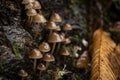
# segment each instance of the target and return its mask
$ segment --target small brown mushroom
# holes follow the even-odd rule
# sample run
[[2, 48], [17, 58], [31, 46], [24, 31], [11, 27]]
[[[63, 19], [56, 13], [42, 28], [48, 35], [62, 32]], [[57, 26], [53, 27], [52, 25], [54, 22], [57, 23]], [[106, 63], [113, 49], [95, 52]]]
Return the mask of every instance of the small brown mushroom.
[[32, 22], [35, 23], [36, 23], [36, 32], [34, 36], [34, 38], [35, 40], [38, 35], [40, 30], [39, 26], [40, 24], [41, 23], [45, 23], [47, 21], [43, 15], [39, 13], [37, 13], [34, 17], [33, 15], [33, 19]]
[[59, 14], [55, 13], [54, 12], [50, 18], [51, 21], [56, 22], [62, 22], [62, 19]]
[[46, 66], [42, 63], [40, 63], [39, 65], [38, 63], [37, 69], [41, 71], [42, 71], [46, 70]]
[[26, 13], [28, 17], [27, 23], [28, 22], [30, 25], [33, 20], [33, 15], [34, 17], [37, 13], [38, 12], [34, 9], [30, 9], [26, 11], [28, 12]]
[[72, 30], [72, 26], [70, 24], [66, 24], [63, 26], [63, 30], [68, 31]]
[[51, 62], [55, 61], [55, 59], [53, 55], [51, 54], [46, 53], [43, 58], [43, 60], [47, 62]]
[[39, 50], [44, 53], [45, 52], [49, 52], [50, 50], [50, 45], [46, 42], [42, 42], [39, 47]]
[[31, 3], [25, 5], [25, 9], [32, 9], [33, 8], [33, 4]]
[[42, 73], [42, 72], [46, 70], [46, 66], [42, 63], [39, 63], [37, 67], [38, 70], [40, 70], [40, 78]]
[[34, 1], [33, 4], [33, 9], [41, 9], [41, 3], [40, 5], [39, 1]]
[[83, 53], [77, 61], [76, 66], [76, 68], [85, 68], [85, 70], [88, 66], [89, 59], [88, 54], [87, 50], [86, 52], [85, 50]]
[[47, 21], [43, 15], [39, 13], [37, 13], [37, 14], [33, 16], [33, 23], [45, 23]]
[[70, 55], [69, 51], [65, 48], [64, 48], [61, 53], [61, 55], [65, 56], [69, 56]]
[[72, 26], [71, 25], [67, 23], [67, 25], [66, 23], [63, 27], [64, 32], [65, 30], [65, 36], [67, 36], [68, 31], [71, 31], [72, 30]]
[[25, 70], [21, 69], [18, 73], [19, 76], [23, 78], [22, 79], [28, 76], [28, 74]]
[[60, 36], [60, 35], [55, 32], [51, 33], [53, 34], [50, 34], [48, 41], [48, 42], [53, 43], [53, 48], [52, 46], [51, 54], [53, 54], [55, 49], [56, 43], [58, 43], [62, 41], [61, 37]]
[[56, 61], [55, 60], [55, 59], [53, 55], [48, 53], [44, 55], [43, 59], [46, 63], [46, 68], [48, 68], [50, 62]]
[[33, 71], [35, 72], [36, 70], [37, 59], [41, 59], [43, 56], [39, 50], [37, 49], [33, 49], [29, 55], [30, 60], [31, 59], [34, 59]]
[[70, 44], [71, 42], [70, 38], [67, 38], [64, 40], [64, 44]]
[[58, 26], [57, 26], [55, 22], [51, 21], [49, 22], [47, 22], [46, 28], [49, 29], [50, 29], [50, 34], [52, 34], [53, 30], [56, 30], [60, 27]]

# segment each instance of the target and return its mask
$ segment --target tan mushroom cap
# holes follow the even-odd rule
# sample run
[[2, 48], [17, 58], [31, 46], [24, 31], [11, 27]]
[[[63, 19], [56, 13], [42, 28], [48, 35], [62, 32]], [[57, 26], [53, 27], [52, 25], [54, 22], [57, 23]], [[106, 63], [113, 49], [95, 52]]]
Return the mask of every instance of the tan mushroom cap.
[[64, 42], [65, 41], [65, 37], [64, 34], [60, 34], [61, 42]]
[[56, 26], [58, 27], [54, 30], [58, 31], [62, 31], [61, 30], [60, 26]]
[[32, 9], [33, 8], [33, 4], [32, 3], [28, 3], [30, 4], [25, 5], [25, 9]]
[[29, 9], [29, 11], [28, 9], [26, 13], [27, 15], [28, 16], [35, 16], [37, 13], [38, 12], [34, 9]]
[[46, 42], [42, 42], [39, 47], [39, 50], [42, 52], [49, 52], [50, 50], [50, 45]]
[[59, 14], [55, 13], [54, 12], [50, 18], [51, 21], [56, 22], [62, 22], [62, 19]]
[[43, 56], [39, 50], [37, 49], [33, 49], [31, 53], [29, 54], [29, 58], [32, 59], [39, 59], [43, 57]]
[[87, 51], [84, 51], [83, 53], [78, 60], [76, 64], [76, 67], [79, 68], [87, 68], [88, 66], [89, 59]]
[[49, 21], [51, 22], [47, 22], [46, 28], [48, 29], [55, 30], [59, 27], [54, 23], [56, 22]]
[[48, 41], [48, 42], [52, 43], [61, 42], [62, 40], [59, 34], [55, 32], [51, 33], [53, 34], [50, 34]]
[[45, 23], [47, 21], [43, 15], [39, 13], [39, 15], [37, 12], [37, 14], [33, 16], [33, 22], [36, 23]]
[[23, 77], [27, 77], [28, 75], [28, 74], [25, 70], [21, 69], [18, 73], [19, 76]]
[[41, 3], [40, 5], [39, 1], [34, 1], [33, 4], [33, 9], [41, 9]]
[[63, 49], [61, 53], [61, 55], [67, 56], [70, 55], [69, 51], [67, 49]]
[[71, 42], [70, 38], [66, 38], [64, 41], [65, 44], [70, 44]]
[[55, 59], [53, 55], [47, 53], [47, 54], [44, 55], [43, 60], [47, 62], [51, 62], [55, 61]]
[[36, 0], [23, 0], [22, 3], [23, 4], [28, 4], [34, 2]]
[[39, 65], [38, 63], [37, 69], [42, 71], [46, 70], [46, 66], [42, 63], [40, 63]]
[[72, 26], [69, 24], [65, 24], [63, 27], [64, 30], [67, 31], [72, 30]]

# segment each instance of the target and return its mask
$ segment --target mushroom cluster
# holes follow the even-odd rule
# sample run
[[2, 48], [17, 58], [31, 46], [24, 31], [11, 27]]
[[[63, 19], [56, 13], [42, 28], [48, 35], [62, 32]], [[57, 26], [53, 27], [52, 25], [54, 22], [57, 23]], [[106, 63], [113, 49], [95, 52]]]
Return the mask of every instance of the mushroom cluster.
[[[29, 55], [29, 58], [34, 60], [33, 65], [33, 71], [35, 75], [36, 73], [37, 68], [39, 71], [40, 69], [40, 73], [48, 69], [51, 62], [55, 62], [56, 58], [56, 53], [63, 57], [65, 59], [62, 59], [67, 61], [64, 61], [63, 64], [68, 64], [64, 62], [68, 61], [66, 59], [66, 57], [73, 57], [71, 58], [71, 62], [75, 62], [72, 59], [76, 59], [75, 64], [72, 64], [77, 68], [87, 68], [88, 62], [88, 57], [87, 52], [84, 52], [80, 57], [78, 53], [78, 52], [82, 50], [79, 46], [72, 44], [72, 39], [69, 35], [69, 32], [73, 29], [71, 24], [67, 23], [66, 23], [62, 26], [57, 25], [60, 24], [62, 21], [62, 17], [57, 13], [52, 13], [49, 20], [46, 20], [46, 19], [42, 14], [40, 10], [42, 9], [40, 2], [36, 0], [23, 0], [22, 3], [23, 5], [24, 3], [27, 17], [27, 24], [31, 25], [32, 23], [36, 24], [37, 29], [36, 30], [37, 33], [35, 34], [34, 39], [36, 39], [36, 38], [39, 33], [38, 31], [41, 23], [44, 24], [45, 24], [43, 28], [44, 29], [49, 32], [47, 33], [49, 34], [45, 34], [46, 39], [41, 40], [39, 45], [38, 48], [34, 48]], [[82, 42], [84, 46], [88, 46], [88, 44], [83, 38]], [[20, 74], [19, 74], [20, 76], [22, 75]], [[39, 59], [39, 63], [38, 61]], [[69, 48], [70, 47], [72, 48]]]
[[36, 23], [37, 24], [41, 23], [45, 23], [46, 21], [45, 17], [42, 15], [43, 14], [38, 11], [42, 8], [40, 3], [38, 2], [40, 1], [34, 0], [23, 0], [22, 3], [23, 4], [25, 5], [26, 14], [28, 18], [27, 19], [27, 24]]

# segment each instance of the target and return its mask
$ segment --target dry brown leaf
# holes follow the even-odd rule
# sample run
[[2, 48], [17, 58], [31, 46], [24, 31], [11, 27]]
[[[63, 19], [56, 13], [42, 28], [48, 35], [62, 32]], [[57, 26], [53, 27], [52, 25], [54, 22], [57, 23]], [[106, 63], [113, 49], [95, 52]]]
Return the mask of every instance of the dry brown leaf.
[[117, 80], [116, 77], [116, 76], [112, 68], [112, 64], [110, 63], [109, 56], [110, 55], [112, 54], [116, 45], [112, 39], [111, 39], [109, 34], [101, 29], [99, 29], [95, 31], [93, 37], [93, 43], [91, 48], [92, 52], [91, 50], [92, 56], [92, 65], [91, 76], [91, 80]]
[[[113, 54], [111, 55], [110, 55], [109, 59], [110, 57], [110, 61], [112, 65], [112, 68], [117, 78], [117, 80], [120, 80], [119, 77], [120, 79], [120, 44], [118, 45], [117, 45]], [[115, 63], [115, 64], [114, 65], [114, 63]]]

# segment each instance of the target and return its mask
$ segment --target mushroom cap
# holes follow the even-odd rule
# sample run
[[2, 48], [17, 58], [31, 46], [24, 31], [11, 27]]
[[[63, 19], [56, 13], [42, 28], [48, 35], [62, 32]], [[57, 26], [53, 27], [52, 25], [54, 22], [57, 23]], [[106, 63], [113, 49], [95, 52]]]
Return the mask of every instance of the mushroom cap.
[[72, 30], [72, 26], [71, 25], [67, 23], [67, 24], [64, 25], [63, 28], [66, 32], [67, 31]]
[[40, 63], [39, 65], [38, 63], [37, 69], [42, 71], [46, 70], [46, 66], [42, 63]]
[[60, 26], [56, 26], [58, 27], [54, 30], [58, 31], [62, 31], [61, 30]]
[[34, 2], [36, 0], [23, 0], [22, 3], [23, 4], [28, 4]]
[[60, 34], [61, 42], [64, 42], [65, 41], [65, 37], [64, 34]]
[[70, 55], [69, 51], [67, 49], [63, 49], [61, 53], [61, 55], [67, 56]]
[[54, 23], [56, 22], [51, 21], [49, 22], [47, 22], [46, 28], [48, 29], [55, 30], [59, 27]]
[[34, 9], [28, 9], [26, 14], [28, 15], [26, 16], [35, 16], [37, 13], [38, 12]]
[[25, 9], [32, 9], [33, 8], [33, 4], [31, 3], [25, 5]]
[[65, 44], [70, 44], [71, 42], [70, 38], [66, 38], [64, 41]]
[[53, 55], [47, 53], [47, 54], [44, 55], [43, 60], [47, 62], [51, 62], [55, 61], [55, 59]]
[[33, 49], [29, 55], [29, 58], [32, 59], [39, 59], [43, 57], [43, 56], [39, 50], [37, 49]]
[[39, 47], [39, 50], [42, 52], [49, 52], [50, 50], [50, 45], [46, 42], [42, 42]]
[[28, 75], [28, 74], [25, 70], [21, 69], [18, 73], [19, 76], [23, 77], [27, 77]]
[[51, 21], [56, 22], [62, 22], [62, 19], [59, 14], [55, 13], [54, 12], [50, 18]]
[[37, 14], [33, 16], [33, 22], [36, 23], [45, 23], [47, 21], [43, 15], [42, 14], [38, 14], [37, 12]]
[[55, 32], [51, 33], [53, 34], [50, 34], [48, 41], [48, 42], [52, 43], [61, 42], [62, 40], [59, 34]]
[[33, 4], [33, 9], [41, 9], [41, 3], [40, 5], [39, 1], [34, 1]]
[[89, 59], [88, 54], [87, 50], [86, 52], [85, 50], [83, 53], [77, 61], [76, 66], [78, 68], [87, 68], [88, 66]]

